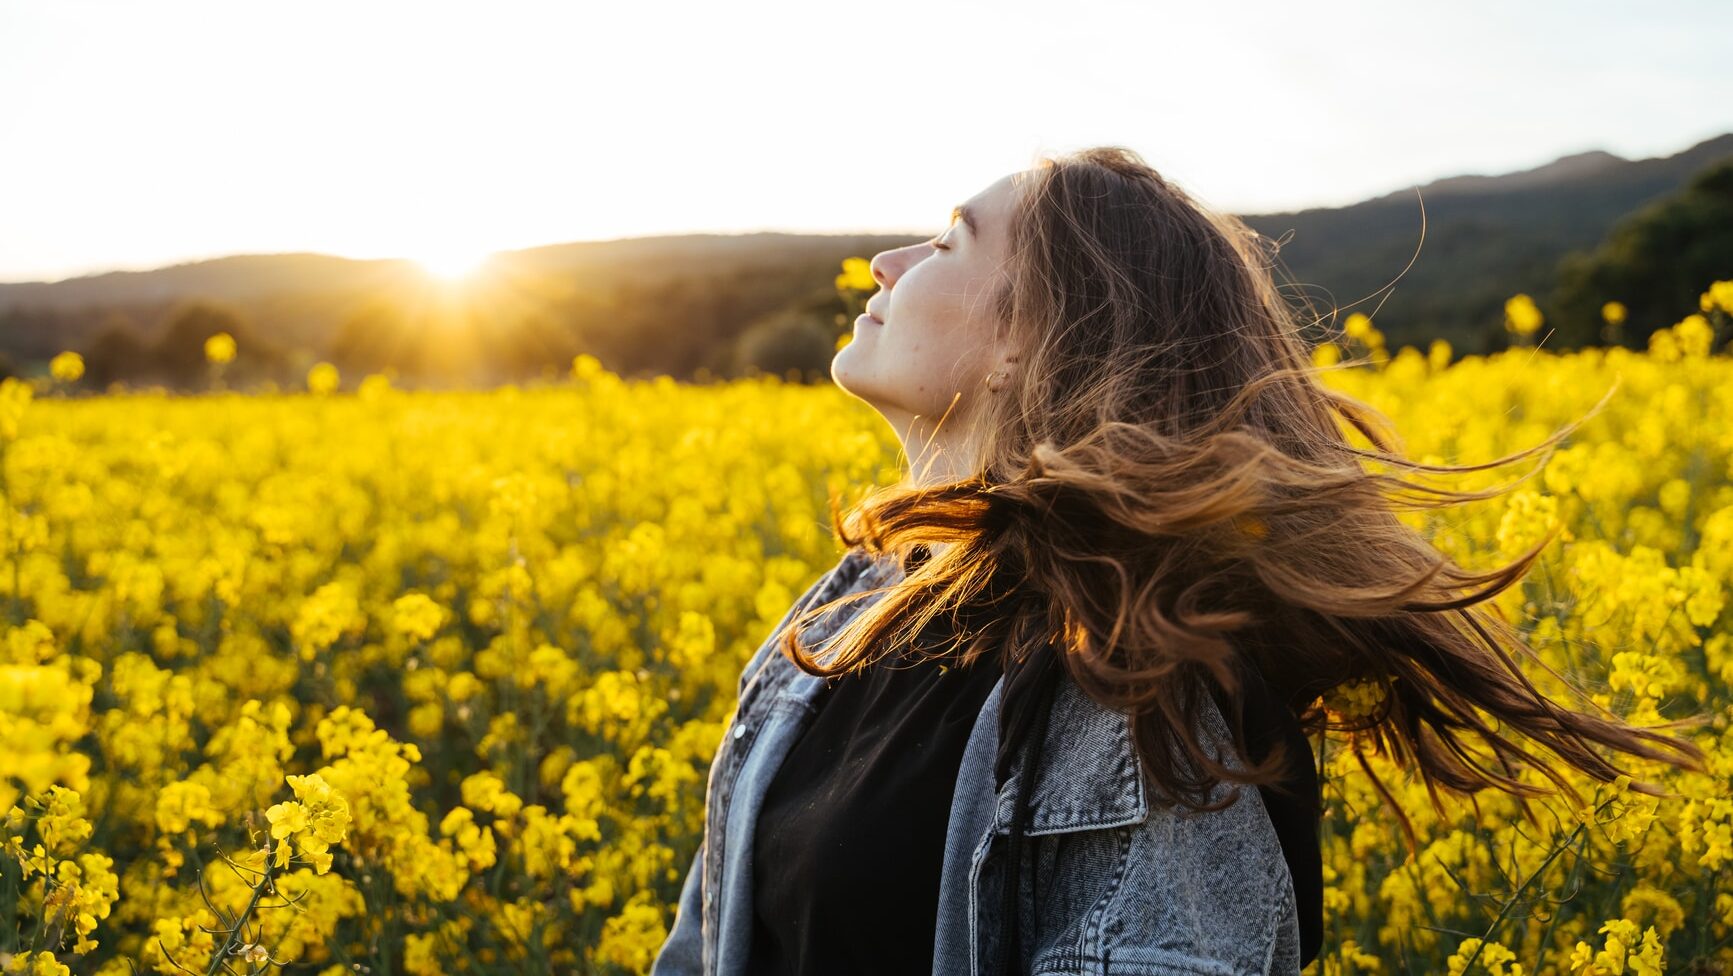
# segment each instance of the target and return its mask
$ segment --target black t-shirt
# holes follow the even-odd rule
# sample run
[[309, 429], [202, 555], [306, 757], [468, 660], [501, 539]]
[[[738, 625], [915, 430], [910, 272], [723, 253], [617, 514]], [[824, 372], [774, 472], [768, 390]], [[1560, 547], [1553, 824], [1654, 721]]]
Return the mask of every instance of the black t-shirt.
[[797, 976], [931, 972], [945, 837], [962, 754], [970, 732], [1000, 673], [996, 656], [990, 654], [962, 669], [899, 657], [833, 680], [816, 698], [818, 712], [773, 777], [757, 821], [753, 848], [754, 930], [746, 971], [763, 976]]
[[[1281, 781], [1293, 794], [1283, 794], [1266, 785], [1257, 787], [1280, 841], [1294, 887], [1300, 934], [1302, 968], [1316, 958], [1321, 949], [1323, 930], [1323, 886], [1321, 845], [1319, 835], [1322, 801], [1312, 745], [1294, 712], [1285, 704], [1279, 690], [1271, 687], [1254, 669], [1245, 672], [1243, 713], [1247, 752], [1255, 763], [1268, 757], [1274, 740], [1284, 742], [1287, 755], [1286, 772]], [[1224, 706], [1221, 711], [1225, 721], [1230, 721]]]
[[[754, 921], [747, 971], [765, 976], [931, 971], [945, 835], [963, 750], [983, 703], [1001, 675], [997, 656], [989, 654], [965, 669], [898, 657], [834, 680], [814, 699], [818, 713], [774, 775], [756, 823], [753, 849]], [[1308, 761], [1311, 751], [1292, 714], [1254, 680], [1248, 692], [1247, 727], [1253, 759], [1261, 759], [1276, 736], [1289, 743], [1297, 801], [1260, 788], [1295, 882], [1305, 963], [1317, 955], [1320, 938], [1322, 882], [1318, 842], [1317, 784]]]

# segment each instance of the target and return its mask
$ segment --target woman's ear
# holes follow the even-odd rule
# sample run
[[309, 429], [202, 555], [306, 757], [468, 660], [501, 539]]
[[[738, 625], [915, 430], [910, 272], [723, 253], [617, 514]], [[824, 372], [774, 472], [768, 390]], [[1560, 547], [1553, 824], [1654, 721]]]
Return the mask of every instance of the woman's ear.
[[986, 381], [989, 392], [998, 392], [1009, 379], [1019, 358], [1013, 353], [1002, 358], [999, 365], [994, 368], [989, 374]]

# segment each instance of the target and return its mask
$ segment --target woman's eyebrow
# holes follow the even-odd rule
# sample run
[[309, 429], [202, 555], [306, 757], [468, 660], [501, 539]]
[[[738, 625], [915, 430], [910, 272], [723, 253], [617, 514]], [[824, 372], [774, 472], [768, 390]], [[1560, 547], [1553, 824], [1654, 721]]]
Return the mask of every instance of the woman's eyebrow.
[[951, 216], [954, 219], [960, 218], [964, 223], [972, 236], [979, 236], [978, 226], [975, 220], [974, 212], [966, 205], [957, 205], [953, 210]]

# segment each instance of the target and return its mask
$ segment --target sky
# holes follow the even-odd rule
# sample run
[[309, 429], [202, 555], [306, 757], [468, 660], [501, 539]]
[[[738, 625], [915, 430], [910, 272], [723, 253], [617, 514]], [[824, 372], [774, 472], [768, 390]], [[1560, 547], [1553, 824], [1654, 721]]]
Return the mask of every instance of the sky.
[[1101, 144], [1125, 145], [1209, 206], [1239, 214], [1341, 205], [1451, 175], [1521, 170], [1594, 148], [1633, 158], [1669, 155], [1733, 128], [1733, 2], [1245, 2], [914, 0], [689, 3], [175, 0], [0, 0], [0, 281], [46, 280], [242, 253], [312, 251], [356, 257], [412, 257], [449, 270], [494, 251], [560, 242], [696, 232], [938, 233], [955, 204], [1044, 155]]

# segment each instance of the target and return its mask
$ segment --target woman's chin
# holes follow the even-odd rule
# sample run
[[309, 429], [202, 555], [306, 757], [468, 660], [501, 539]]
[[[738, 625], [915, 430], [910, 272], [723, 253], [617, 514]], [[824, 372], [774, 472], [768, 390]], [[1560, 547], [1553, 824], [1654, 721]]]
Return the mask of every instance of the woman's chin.
[[859, 395], [856, 391], [859, 385], [860, 373], [857, 363], [861, 350], [854, 348], [858, 340], [854, 340], [833, 355], [829, 372], [834, 383], [845, 391]]
[[847, 361], [847, 350], [845, 349], [833, 358], [830, 373], [831, 379], [836, 386], [852, 396], [876, 407], [878, 399], [870, 388], [870, 383], [863, 381], [862, 377], [850, 371]]

